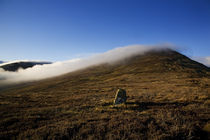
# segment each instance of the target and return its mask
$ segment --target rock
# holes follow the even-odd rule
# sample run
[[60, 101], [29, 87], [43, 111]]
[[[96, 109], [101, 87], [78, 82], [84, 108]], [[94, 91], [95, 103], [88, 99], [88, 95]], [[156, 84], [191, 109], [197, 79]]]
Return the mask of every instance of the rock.
[[126, 93], [127, 92], [123, 89], [118, 89], [115, 96], [114, 105], [126, 103], [127, 98]]

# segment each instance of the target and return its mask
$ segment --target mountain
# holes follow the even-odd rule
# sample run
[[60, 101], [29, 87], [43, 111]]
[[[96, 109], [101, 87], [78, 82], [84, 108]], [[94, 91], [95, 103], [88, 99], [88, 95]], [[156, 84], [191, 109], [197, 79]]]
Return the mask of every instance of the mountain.
[[[0, 91], [0, 139], [23, 139], [27, 138], [36, 139], [209, 139], [209, 135], [210, 93], [210, 68], [207, 67], [175, 51], [169, 49], [160, 51], [151, 51], [142, 55], [136, 55], [111, 64], [106, 63], [90, 67], [60, 76], [36, 82], [27, 83], [8, 88]], [[128, 97], [126, 105], [112, 106], [117, 88], [122, 88], [126, 90]]]
[[26, 69], [32, 67], [36, 65], [51, 64], [51, 62], [36, 62], [30, 61], [32, 62], [28, 61], [30, 62], [19, 61], [19, 62], [6, 63], [5, 65], [1, 65], [0, 68], [2, 68], [6, 71], [10, 71], [14, 72], [18, 70], [19, 68]]
[[0, 61], [0, 64], [5, 63], [2, 61]]

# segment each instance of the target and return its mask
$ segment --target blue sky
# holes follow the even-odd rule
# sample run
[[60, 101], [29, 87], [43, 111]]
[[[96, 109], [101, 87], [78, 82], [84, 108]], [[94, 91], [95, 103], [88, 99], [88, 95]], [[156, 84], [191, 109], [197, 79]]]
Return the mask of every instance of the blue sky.
[[60, 61], [95, 53], [103, 52], [120, 46], [124, 46], [136, 44], [142, 44], [147, 45], [155, 44], [170, 43], [185, 48], [185, 54], [193, 56], [199, 56], [201, 57], [210, 56], [210, 0], [82, 0], [0, 0], [0, 59], [5, 61], [18, 59], [39, 60]]

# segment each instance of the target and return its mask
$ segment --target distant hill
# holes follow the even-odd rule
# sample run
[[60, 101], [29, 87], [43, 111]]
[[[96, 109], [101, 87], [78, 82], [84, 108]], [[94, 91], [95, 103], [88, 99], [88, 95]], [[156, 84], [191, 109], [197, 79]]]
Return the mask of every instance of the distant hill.
[[[25, 139], [29, 138], [34, 139], [147, 139], [151, 140], [156, 139], [208, 139], [209, 129], [210, 100], [209, 96], [210, 92], [210, 69], [207, 67], [173, 50], [168, 49], [160, 51], [151, 51], [142, 55], [138, 55], [127, 58], [113, 64], [102, 64], [73, 72], [60, 76], [35, 82], [19, 85], [0, 91], [0, 139]], [[126, 90], [128, 98], [126, 105], [113, 106], [115, 94], [118, 88], [122, 88]]]
[[2, 61], [0, 61], [0, 64], [5, 63]]
[[32, 67], [36, 65], [51, 64], [51, 62], [32, 62], [34, 61], [29, 62], [19, 61], [21, 62], [8, 63], [4, 65], [1, 65], [0, 68], [2, 68], [6, 71], [10, 71], [14, 72], [18, 70], [19, 68], [26, 69]]

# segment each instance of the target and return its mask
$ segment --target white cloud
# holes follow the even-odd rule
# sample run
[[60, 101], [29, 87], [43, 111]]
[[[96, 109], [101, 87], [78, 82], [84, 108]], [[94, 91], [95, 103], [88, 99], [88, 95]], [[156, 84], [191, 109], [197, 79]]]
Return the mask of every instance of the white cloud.
[[104, 53], [94, 55], [87, 58], [78, 59], [74, 59], [66, 61], [56, 62], [51, 64], [37, 65], [31, 68], [24, 69], [20, 69], [16, 72], [13, 72], [5, 71], [2, 69], [0, 69], [0, 86], [7, 84], [22, 82], [38, 80], [51, 77], [60, 75], [80, 69], [90, 66], [95, 65], [102, 63], [111, 63], [122, 59], [133, 55], [142, 54], [152, 49], [159, 49], [170, 48], [174, 47], [169, 45], [155, 46], [134, 45], [132, 46], [128, 46], [116, 48], [112, 50], [108, 51]]
[[[0, 66], [2, 66], [8, 64], [22, 62], [33, 62], [28, 60], [13, 60], [15, 61], [4, 62], [0, 64]], [[35, 62], [39, 63], [40, 62], [44, 62], [40, 60], [33, 60], [34, 63]]]
[[210, 56], [206, 56], [208, 57], [192, 57], [192, 59], [201, 63], [209, 67], [210, 67]]

